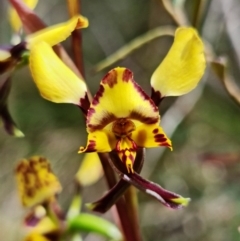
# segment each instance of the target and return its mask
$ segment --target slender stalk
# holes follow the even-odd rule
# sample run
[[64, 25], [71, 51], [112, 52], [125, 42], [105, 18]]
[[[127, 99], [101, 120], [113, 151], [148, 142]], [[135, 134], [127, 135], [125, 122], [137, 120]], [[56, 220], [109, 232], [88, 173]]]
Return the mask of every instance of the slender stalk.
[[[83, 76], [84, 76], [84, 67], [83, 60], [82, 41], [82, 35], [81, 30], [74, 30], [71, 35], [72, 37], [72, 45], [71, 43], [74, 59], [74, 61], [77, 67]], [[70, 17], [72, 17], [79, 14], [81, 11], [80, 0], [67, 0], [68, 8]]]

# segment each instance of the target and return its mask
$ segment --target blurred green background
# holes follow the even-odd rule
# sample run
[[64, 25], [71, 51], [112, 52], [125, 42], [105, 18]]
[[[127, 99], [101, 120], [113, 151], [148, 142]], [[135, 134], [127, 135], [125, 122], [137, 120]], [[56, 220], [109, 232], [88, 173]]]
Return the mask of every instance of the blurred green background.
[[[170, 190], [192, 199], [188, 207], [178, 211], [169, 210], [150, 197], [139, 192], [140, 207], [139, 205], [140, 221], [144, 240], [151, 241], [214, 241], [239, 240], [238, 226], [240, 226], [240, 188], [239, 184], [240, 174], [240, 111], [239, 106], [232, 101], [221, 83], [208, 67], [203, 83], [192, 93], [180, 98], [169, 98], [162, 103], [161, 110], [163, 128], [172, 135], [174, 152], [161, 148], [148, 150], [142, 175]], [[53, 104], [41, 98], [30, 76], [28, 68], [24, 68], [15, 72], [12, 81], [12, 88], [9, 100], [10, 111], [19, 127], [25, 134], [25, 138], [18, 139], [8, 136], [1, 127], [0, 132], [0, 240], [9, 241], [22, 240], [22, 219], [25, 213], [18, 199], [13, 171], [18, 160], [37, 154], [45, 156], [51, 160], [54, 172], [59, 176], [64, 188], [59, 200], [65, 209], [68, 205], [73, 191], [72, 180], [83, 156], [77, 154], [78, 147], [85, 144], [86, 136], [84, 121], [81, 113], [76, 107], [65, 104]], [[149, 30], [159, 26], [176, 25], [159, 0], [123, 0], [119, 1], [107, 0], [81, 0], [82, 14], [89, 18], [90, 26], [82, 31], [85, 69], [87, 82], [92, 93], [96, 93], [101, 79], [108, 70], [93, 75], [92, 69], [97, 63], [133, 39]], [[240, 45], [240, 2], [236, 0], [215, 0], [209, 1], [187, 0], [183, 6], [191, 22], [196, 14], [196, 7], [199, 2], [206, 3], [199, 26], [202, 36], [210, 42], [219, 56], [228, 56], [231, 73], [239, 83]], [[152, 73], [166, 54], [172, 42], [172, 37], [163, 37], [148, 43], [114, 66], [125, 66], [133, 71], [137, 82], [150, 94], [149, 81]], [[48, 25], [68, 20], [67, 2], [63, 0], [39, 1], [36, 11]], [[6, 13], [8, 0], [0, 0], [0, 44], [10, 43], [11, 30]], [[106, 190], [105, 180], [100, 181], [84, 191], [84, 202], [96, 201]], [[85, 240], [105, 240], [91, 234]], [[71, 55], [69, 39], [63, 44]], [[171, 133], [173, 122], [178, 123], [176, 131]], [[189, 114], [190, 105], [196, 103]], [[185, 1], [174, 1], [177, 5]], [[106, 217], [111, 219], [110, 211]], [[183, 121], [178, 120], [182, 115]], [[172, 108], [176, 105], [177, 109]]]

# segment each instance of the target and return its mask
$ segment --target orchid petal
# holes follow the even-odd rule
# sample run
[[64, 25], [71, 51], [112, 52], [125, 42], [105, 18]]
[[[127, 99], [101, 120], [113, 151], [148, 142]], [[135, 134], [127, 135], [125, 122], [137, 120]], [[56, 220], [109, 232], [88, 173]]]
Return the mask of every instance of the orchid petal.
[[153, 102], [141, 88], [133, 79], [133, 75], [131, 71], [125, 68], [115, 68], [106, 75], [101, 82], [100, 89], [96, 94], [89, 109], [87, 117], [87, 129], [91, 132], [95, 130], [99, 130], [103, 128], [108, 124], [118, 118], [128, 118], [149, 124], [158, 122], [160, 117], [159, 116], [158, 109]]
[[37, 156], [32, 157], [28, 159], [30, 160], [24, 159], [20, 162], [17, 166], [16, 171], [16, 176], [18, 187], [20, 197], [23, 205], [27, 207], [31, 207], [44, 202], [52, 198], [57, 193], [61, 192], [61, 186], [56, 176], [51, 171], [49, 162], [45, 158]]
[[132, 137], [131, 135], [132, 140], [136, 143], [138, 147], [153, 147], [166, 146], [172, 149], [171, 141], [169, 140], [161, 127], [156, 124], [149, 125], [145, 124], [141, 124], [143, 125], [138, 126], [136, 130], [132, 132]]
[[28, 44], [28, 48], [30, 49], [37, 43], [43, 41], [47, 43], [51, 46], [53, 46], [65, 40], [75, 29], [86, 28], [88, 25], [88, 20], [84, 17], [80, 15], [79, 15], [70, 19], [69, 21], [55, 25], [46, 28], [29, 35], [25, 39]]
[[179, 96], [187, 93], [194, 89], [202, 77], [204, 73], [206, 62], [204, 55], [204, 46], [202, 41], [198, 35], [195, 29], [187, 27], [181, 27], [176, 30], [174, 42], [172, 46], [167, 55], [163, 61], [158, 67], [153, 74], [151, 78], [151, 85], [153, 89], [153, 94], [159, 93], [161, 97], [170, 96]]
[[91, 133], [88, 134], [88, 138], [87, 145], [85, 148], [81, 146], [78, 153], [89, 152], [109, 152], [115, 148], [116, 144], [117, 141], [112, 133], [104, 130], [100, 131], [95, 131]]
[[30, 52], [30, 67], [32, 74], [34, 80], [43, 98], [53, 102], [60, 103], [72, 103], [84, 107], [88, 100], [86, 95], [87, 89], [86, 85], [83, 80], [78, 78], [58, 57], [47, 43], [41, 42], [34, 45]]

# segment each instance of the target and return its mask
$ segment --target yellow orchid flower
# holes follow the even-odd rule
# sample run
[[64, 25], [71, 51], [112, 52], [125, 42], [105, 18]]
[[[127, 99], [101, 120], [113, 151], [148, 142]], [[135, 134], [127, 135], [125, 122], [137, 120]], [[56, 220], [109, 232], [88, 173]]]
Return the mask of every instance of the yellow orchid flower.
[[159, 125], [160, 119], [158, 108], [137, 83], [133, 79], [133, 75], [131, 71], [125, 68], [115, 68], [106, 75], [101, 82], [99, 91], [96, 94], [88, 111], [87, 120], [88, 142], [86, 148], [81, 147], [78, 153], [87, 152], [109, 152], [113, 150], [117, 151], [121, 160], [126, 166], [128, 172], [133, 172], [133, 165], [138, 147], [149, 147], [166, 146], [171, 148], [171, 142], [166, 136], [162, 129]]
[[19, 194], [22, 202], [23, 206], [30, 207], [37, 206], [35, 205], [41, 204], [51, 199], [62, 190], [61, 185], [58, 180], [56, 176], [52, 172], [48, 160], [42, 157], [34, 156], [28, 159], [30, 160], [25, 159], [21, 160], [17, 166], [15, 171], [18, 187]]
[[[174, 43], [165, 59], [152, 75], [151, 82], [153, 91], [152, 100], [133, 79], [133, 75], [131, 71], [125, 68], [116, 68], [112, 70], [102, 79], [99, 90], [95, 96], [87, 113], [87, 121], [88, 141], [86, 147], [81, 147], [78, 153], [87, 152], [108, 152], [115, 150], [126, 167], [128, 173], [134, 173], [133, 165], [138, 147], [149, 147], [166, 146], [172, 148], [171, 143], [160, 126], [160, 119], [158, 107], [153, 102], [157, 103], [156, 98], [156, 93], [161, 98], [171, 95], [182, 95], [192, 90], [197, 84], [204, 73], [205, 65], [205, 60], [203, 50], [203, 44], [196, 31], [192, 28], [183, 27], [178, 29], [176, 32]], [[40, 43], [34, 45], [30, 55], [30, 66], [33, 77], [42, 95], [49, 100], [56, 102], [64, 102], [78, 104], [86, 102], [86, 90], [83, 86], [82, 81], [76, 76], [66, 67], [65, 68], [46, 43]], [[44, 57], [43, 53], [47, 53]]]
[[[134, 166], [138, 157], [138, 150], [142, 148], [165, 146], [172, 149], [171, 141], [167, 137], [160, 125], [160, 118], [159, 111], [157, 106], [164, 97], [169, 96], [176, 96], [185, 94], [195, 88], [204, 73], [206, 63], [204, 55], [204, 49], [203, 44], [196, 31], [192, 28], [183, 27], [177, 29], [172, 47], [160, 66], [156, 70], [151, 77], [152, 94], [151, 99], [133, 79], [133, 74], [129, 69], [121, 67], [115, 68], [108, 72], [106, 76], [101, 81], [99, 90], [94, 97], [90, 105], [86, 94], [86, 90], [85, 86], [77, 76], [60, 61], [47, 42], [39, 42], [33, 45], [30, 52], [30, 67], [34, 80], [37, 85], [42, 96], [47, 99], [54, 102], [72, 103], [80, 106], [86, 116], [86, 125], [88, 134], [88, 138], [86, 147], [80, 147], [79, 153], [88, 152], [98, 152], [100, 153], [109, 152], [116, 157], [112, 158], [113, 164], [120, 175], [121, 179], [118, 185], [111, 189], [109, 193], [100, 200], [90, 205], [93, 209], [101, 212], [108, 209], [119, 197], [124, 191], [131, 184], [148, 194], [154, 197], [165, 205], [172, 208], [179, 208], [187, 205], [190, 199], [181, 196], [166, 190], [156, 184], [144, 179], [138, 175], [136, 166], [141, 166], [141, 163]], [[116, 161], [121, 160], [117, 164]]]

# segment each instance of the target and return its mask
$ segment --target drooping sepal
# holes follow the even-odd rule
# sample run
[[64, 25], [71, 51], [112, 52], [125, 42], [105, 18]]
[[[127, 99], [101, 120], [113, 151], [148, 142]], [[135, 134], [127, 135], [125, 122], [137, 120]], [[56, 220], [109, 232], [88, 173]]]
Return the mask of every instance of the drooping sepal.
[[159, 201], [164, 205], [170, 208], [174, 209], [178, 209], [187, 206], [190, 200], [190, 198], [185, 198], [177, 194], [164, 189], [159, 185], [155, 183], [149, 181], [141, 177], [139, 174], [135, 173], [130, 173], [128, 174], [124, 174], [120, 177], [124, 180], [133, 185], [140, 190], [151, 196], [155, 198]]
[[181, 27], [176, 30], [174, 42], [167, 55], [160, 65], [156, 69], [151, 78], [152, 94], [152, 99], [154, 99], [156, 104], [159, 105], [156, 102], [160, 102], [161, 98], [168, 96], [179, 96], [187, 93], [194, 89], [197, 85], [204, 73], [206, 62], [204, 55], [204, 45], [197, 32], [195, 29], [188, 27]]
[[[120, 179], [116, 185], [112, 188], [100, 199], [92, 203], [89, 203], [86, 205], [90, 210], [102, 213], [104, 213], [110, 209], [118, 200], [124, 193], [128, 188], [131, 184], [127, 182], [121, 179]], [[140, 173], [143, 165], [145, 153], [145, 149], [143, 148], [138, 148], [136, 152], [136, 158], [134, 162], [133, 168], [135, 172]], [[118, 173], [126, 173], [127, 171], [125, 167], [124, 163], [122, 163], [117, 152], [115, 151], [114, 151], [110, 153], [111, 161]]]
[[87, 208], [93, 211], [101, 213], [104, 213], [110, 209], [118, 200], [124, 193], [128, 188], [131, 185], [123, 180], [119, 180], [119, 182], [112, 188], [100, 199], [92, 203], [88, 203], [86, 204]]

